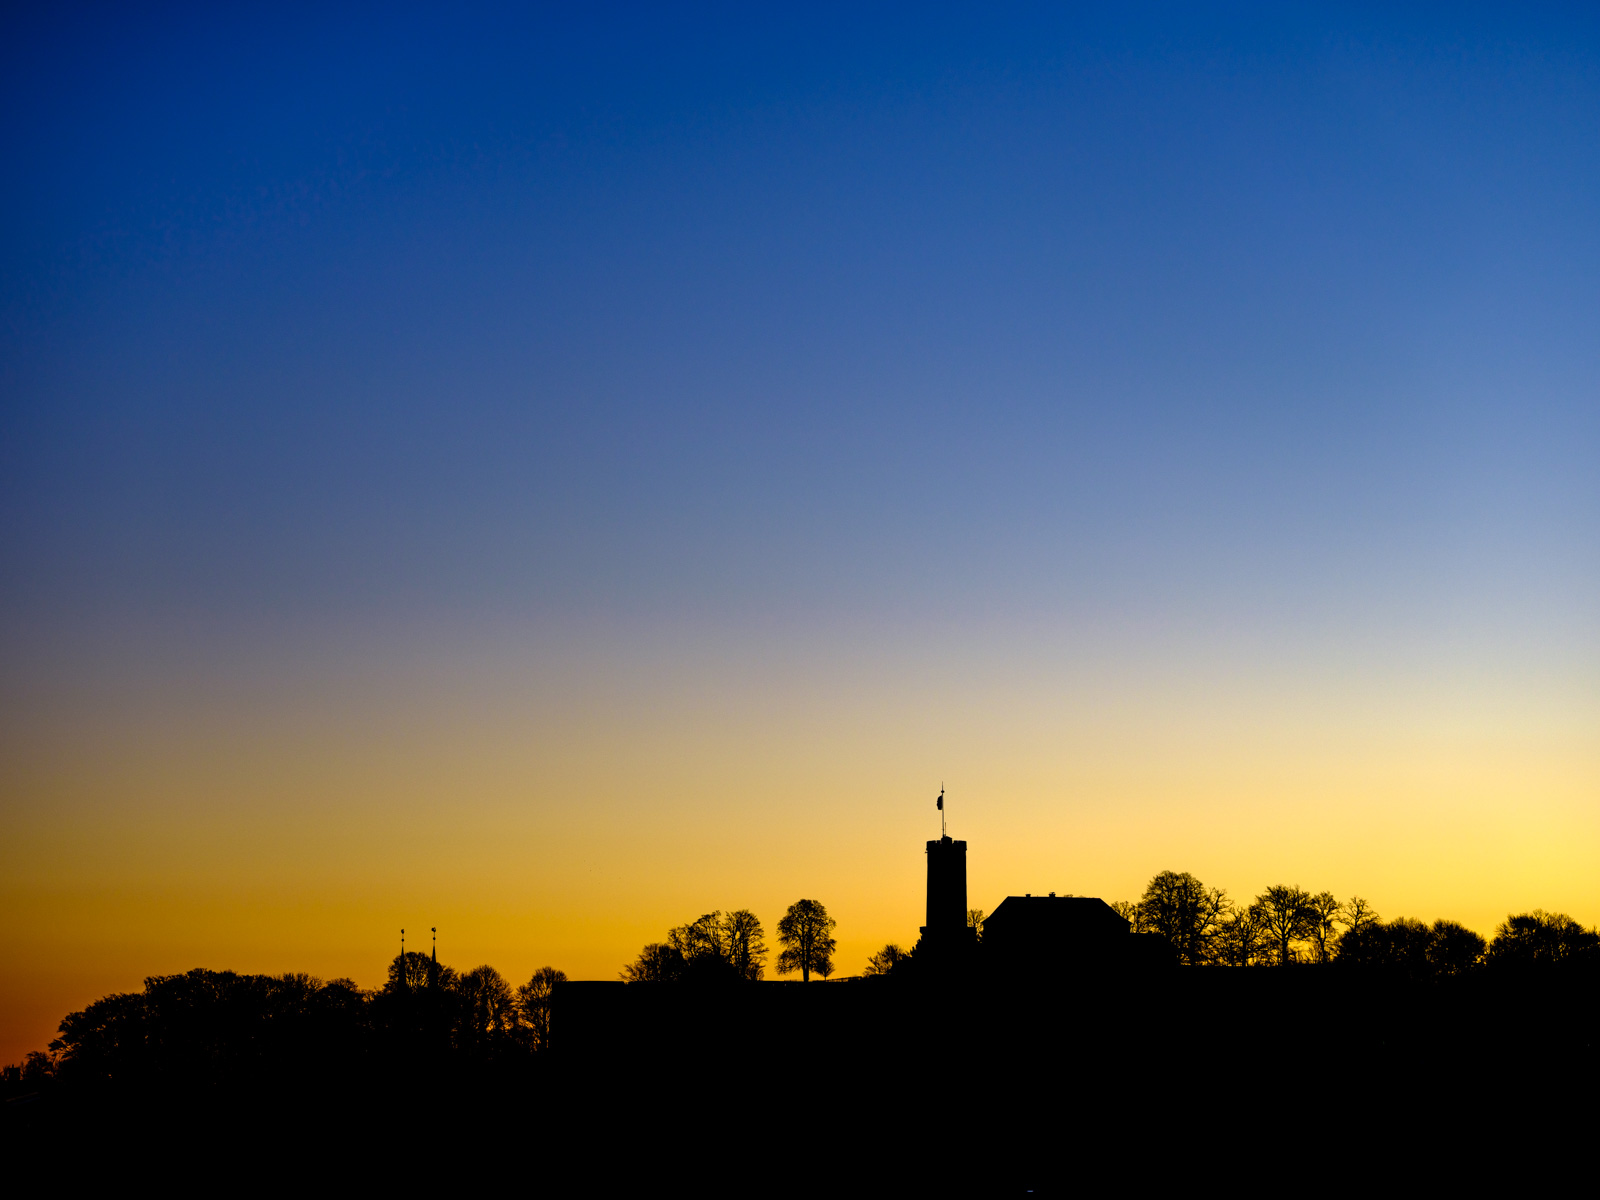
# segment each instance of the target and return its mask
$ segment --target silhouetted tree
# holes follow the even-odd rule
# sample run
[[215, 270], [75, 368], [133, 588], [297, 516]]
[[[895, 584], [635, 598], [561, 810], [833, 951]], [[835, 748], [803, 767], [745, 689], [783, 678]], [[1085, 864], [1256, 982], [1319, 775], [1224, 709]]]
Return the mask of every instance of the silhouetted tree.
[[360, 1056], [368, 1027], [368, 996], [345, 979], [326, 984], [307, 975], [268, 976], [194, 970], [181, 975], [148, 977], [142, 992], [110, 995], [64, 1018], [50, 1050], [58, 1052], [60, 1073], [80, 1081], [115, 1082], [136, 1088], [175, 1083], [191, 1090], [273, 1076], [288, 1080], [298, 1071], [325, 1077], [338, 1066]]
[[1431, 973], [1427, 952], [1431, 933], [1426, 923], [1416, 919], [1401, 917], [1375, 928], [1375, 932], [1387, 940], [1387, 956], [1390, 963], [1403, 969], [1406, 974], [1415, 979], [1428, 977]]
[[514, 994], [508, 983], [493, 966], [482, 965], [463, 974], [456, 980], [454, 988], [458, 1003], [456, 1043], [459, 1048], [477, 1051], [485, 1050], [494, 1038], [508, 1033], [516, 1019]]
[[870, 956], [863, 975], [868, 976], [882, 976], [890, 974], [897, 965], [909, 957], [908, 952], [895, 943], [888, 943], [880, 950]]
[[1231, 906], [1223, 889], [1207, 889], [1193, 874], [1164, 871], [1152, 878], [1138, 905], [1139, 922], [1142, 930], [1159, 934], [1171, 944], [1184, 964], [1196, 965], [1208, 959], [1210, 942]]
[[1486, 962], [1497, 969], [1538, 967], [1545, 968], [1586, 962], [1600, 965], [1600, 932], [1585, 929], [1569, 915], [1536, 910], [1527, 913], [1509, 916], [1496, 930], [1496, 935], [1488, 947]]
[[665, 943], [652, 943], [643, 950], [638, 961], [623, 970], [622, 977], [629, 982], [680, 982], [702, 984], [757, 981], [762, 977], [767, 952], [762, 925], [753, 912], [742, 908], [724, 915], [719, 909], [668, 931]]
[[7, 1096], [43, 1091], [54, 1082], [57, 1064], [56, 1055], [33, 1050], [27, 1054], [22, 1063], [9, 1065], [0, 1070], [0, 1086]]
[[1373, 922], [1349, 931], [1340, 939], [1334, 961], [1342, 966], [1353, 966], [1419, 981], [1432, 977], [1433, 968], [1429, 961], [1429, 948], [1431, 933], [1427, 925], [1416, 919], [1402, 917], [1386, 923]]
[[718, 910], [668, 931], [667, 942], [681, 956], [683, 963], [681, 979], [686, 982], [705, 983], [731, 982], [740, 978], [729, 957], [722, 913]]
[[1481, 936], [1457, 923], [1442, 919], [1436, 921], [1430, 931], [1426, 957], [1434, 978], [1442, 978], [1463, 975], [1480, 965], [1486, 950], [1486, 942]]
[[1212, 961], [1229, 966], [1249, 966], [1258, 964], [1266, 957], [1272, 945], [1261, 908], [1257, 904], [1233, 911], [1221, 921], [1213, 941]]
[[766, 952], [761, 923], [750, 910], [737, 910], [726, 915], [717, 910], [700, 918], [696, 921], [669, 931], [668, 941], [683, 957], [685, 965], [684, 979], [702, 982], [758, 981], [762, 975]]
[[750, 982], [760, 981], [763, 976], [767, 950], [764, 940], [764, 931], [760, 921], [749, 909], [731, 911], [722, 921], [722, 930], [727, 956], [736, 974], [740, 979]]
[[974, 939], [981, 942], [984, 922], [986, 914], [983, 909], [968, 909], [966, 916], [966, 926], [974, 930]]
[[452, 987], [455, 982], [455, 973], [450, 968], [442, 966], [425, 954], [417, 951], [407, 951], [398, 955], [390, 962], [386, 987], [390, 989], [418, 990], [437, 987]]
[[1440, 919], [1430, 927], [1421, 921], [1409, 918], [1399, 918], [1388, 923], [1369, 919], [1352, 927], [1340, 938], [1333, 961], [1342, 967], [1357, 967], [1417, 982], [1445, 979], [1466, 974], [1478, 966], [1484, 956], [1485, 942], [1479, 935], [1455, 922]]
[[635, 962], [624, 967], [620, 977], [628, 983], [678, 983], [683, 977], [685, 965], [683, 955], [674, 947], [668, 944], [652, 943], [644, 946]]
[[550, 965], [535, 970], [529, 981], [518, 988], [516, 994], [516, 1011], [519, 1028], [527, 1045], [536, 1052], [548, 1049], [550, 1041], [550, 1019], [552, 1000], [556, 988], [568, 979], [563, 972]]
[[1119, 900], [1110, 903], [1110, 907], [1120, 916], [1129, 923], [1130, 932], [1138, 933], [1147, 932], [1142, 925], [1143, 920], [1137, 904], [1129, 901]]
[[825, 979], [833, 972], [832, 955], [837, 945], [831, 933], [837, 924], [820, 902], [803, 899], [791, 905], [777, 927], [777, 934], [782, 950], [776, 963], [779, 974], [788, 974], [798, 970], [802, 973], [802, 982], [809, 982], [810, 973], [816, 972]]
[[1378, 915], [1367, 901], [1357, 895], [1341, 905], [1337, 916], [1339, 921], [1346, 926], [1346, 933], [1358, 932], [1379, 921]]
[[1328, 890], [1310, 897], [1309, 906], [1311, 911], [1310, 934], [1316, 962], [1325, 964], [1330, 960], [1332, 945], [1336, 940], [1338, 918], [1343, 906]]
[[146, 995], [137, 993], [115, 993], [94, 1001], [83, 1010], [69, 1014], [59, 1023], [59, 1036], [50, 1043], [50, 1050], [59, 1054], [62, 1074], [94, 1080], [135, 1079], [156, 1072], [159, 1050], [149, 1039], [150, 1013]]
[[373, 999], [372, 1022], [390, 1044], [390, 1053], [421, 1056], [430, 1070], [460, 1046], [461, 1004], [456, 992], [457, 973], [415, 950], [392, 958], [385, 985]]
[[703, 915], [696, 920], [669, 930], [667, 940], [687, 961], [699, 958], [723, 959], [725, 955], [722, 943], [721, 912], [717, 910]]
[[1276, 947], [1280, 966], [1290, 962], [1293, 942], [1308, 940], [1318, 919], [1310, 894], [1294, 885], [1272, 885], [1256, 898], [1254, 905], [1260, 908], [1263, 922]]

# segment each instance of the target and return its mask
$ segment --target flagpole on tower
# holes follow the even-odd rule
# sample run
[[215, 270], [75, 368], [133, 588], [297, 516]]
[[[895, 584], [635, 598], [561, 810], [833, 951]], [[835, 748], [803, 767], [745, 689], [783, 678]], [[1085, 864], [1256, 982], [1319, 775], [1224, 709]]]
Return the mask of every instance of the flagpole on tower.
[[941, 817], [941, 840], [946, 836], [946, 825], [944, 797], [944, 788], [941, 782], [941, 790], [936, 802], [936, 807], [939, 809]]

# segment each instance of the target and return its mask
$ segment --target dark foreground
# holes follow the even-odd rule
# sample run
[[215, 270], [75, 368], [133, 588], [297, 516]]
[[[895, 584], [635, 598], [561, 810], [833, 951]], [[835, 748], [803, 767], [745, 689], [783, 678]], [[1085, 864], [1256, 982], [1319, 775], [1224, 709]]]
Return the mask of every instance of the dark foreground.
[[1597, 1098], [1596, 986], [1577, 976], [1479, 977], [1424, 985], [1326, 969], [1174, 969], [1143, 976], [1009, 986], [888, 979], [707, 988], [570, 982], [557, 992], [548, 1051], [487, 1055], [445, 1045], [420, 1026], [377, 1030], [359, 1046], [253, 1028], [227, 1032], [250, 1046], [220, 1055], [215, 1038], [115, 1072], [64, 1074], [46, 1090], [6, 1102], [3, 1132], [8, 1160], [60, 1163], [79, 1176], [182, 1178], [222, 1187], [265, 1178], [369, 1185], [376, 1180], [520, 1180], [532, 1191], [765, 1193], [824, 1189], [851, 1193], [1004, 1194], [1145, 1191], [1181, 1180], [1258, 1190], [1457, 1185], [1504, 1175], [1527, 1187], [1547, 1173], [1577, 1168], [1591, 1181]]

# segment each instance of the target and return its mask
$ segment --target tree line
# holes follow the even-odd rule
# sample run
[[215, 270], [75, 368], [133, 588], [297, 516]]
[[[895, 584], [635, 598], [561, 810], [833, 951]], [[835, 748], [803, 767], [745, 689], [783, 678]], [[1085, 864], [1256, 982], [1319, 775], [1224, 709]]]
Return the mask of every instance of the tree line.
[[[238, 1081], [259, 1074], [358, 1072], [386, 1063], [443, 1063], [490, 1065], [536, 1056], [550, 1046], [552, 999], [567, 975], [548, 965], [515, 987], [490, 964], [459, 972], [418, 951], [406, 951], [391, 960], [383, 987], [366, 991], [347, 978], [324, 981], [308, 974], [258, 975], [200, 969], [177, 975], [148, 977], [141, 992], [111, 994], [64, 1018], [47, 1052], [33, 1052], [21, 1063], [0, 1068], [0, 1093], [11, 1095], [40, 1091], [60, 1080], [149, 1084], [201, 1078]], [[665, 941], [648, 944], [621, 975], [629, 983], [752, 983], [763, 979], [769, 955], [762, 923], [749, 909], [710, 913], [668, 931]], [[828, 977], [834, 972], [835, 921], [820, 902], [804, 898], [791, 905], [777, 924], [777, 974]]]
[[47, 1052], [33, 1052], [21, 1063], [0, 1068], [0, 1090], [9, 1095], [43, 1090], [59, 1080], [87, 1085], [110, 1083], [156, 1086], [176, 1082], [240, 1083], [258, 1077], [369, 1075], [375, 1065], [444, 1063], [489, 1065], [537, 1056], [550, 1045], [552, 998], [567, 976], [555, 967], [543, 966], [517, 987], [487, 964], [460, 973], [417, 951], [395, 955], [382, 988], [366, 991], [347, 978], [324, 981], [308, 974], [258, 975], [198, 969], [182, 974], [146, 978], [142, 991], [109, 995], [64, 1018]]
[[1484, 968], [1533, 967], [1584, 963], [1600, 967], [1600, 930], [1586, 929], [1568, 915], [1539, 910], [1508, 916], [1489, 941], [1457, 922], [1441, 919], [1430, 924], [1406, 916], [1386, 921], [1360, 896], [1340, 901], [1329, 891], [1313, 893], [1294, 885], [1271, 885], [1248, 903], [1235, 902], [1222, 888], [1206, 887], [1193, 874], [1164, 871], [1153, 877], [1138, 902], [1118, 902], [1111, 905], [1136, 933], [1156, 934], [1169, 943], [1181, 964], [1196, 966], [1337, 965], [1384, 970], [1414, 978], [1447, 978]]
[[[623, 967], [620, 978], [632, 984], [688, 983], [699, 984], [758, 982], [764, 978], [767, 953], [762, 923], [750, 909], [739, 909], [727, 913], [717, 910], [668, 931], [665, 941], [646, 944], [634, 962]], [[825, 979], [834, 973], [835, 921], [819, 901], [802, 899], [791, 904], [775, 929], [781, 950], [774, 966], [780, 976], [799, 972], [806, 983], [813, 973]]]
[[[0, 1093], [10, 1096], [47, 1089], [59, 1080], [158, 1084], [164, 1080], [224, 1079], [371, 1074], [374, 1067], [406, 1071], [431, 1063], [470, 1067], [530, 1061], [550, 1046], [552, 1000], [567, 976], [547, 965], [516, 987], [490, 965], [459, 972], [413, 950], [392, 959], [383, 987], [366, 991], [347, 979], [323, 981], [307, 974], [257, 975], [205, 970], [146, 978], [142, 991], [109, 995], [66, 1017], [48, 1049], [0, 1070]], [[1455, 921], [1384, 920], [1366, 900], [1275, 884], [1244, 904], [1187, 873], [1164, 871], [1153, 877], [1138, 901], [1112, 904], [1136, 933], [1158, 936], [1169, 944], [1177, 961], [1188, 966], [1321, 966], [1355, 968], [1414, 981], [1434, 981], [1479, 973], [1577, 968], [1600, 974], [1600, 933], [1563, 914], [1539, 910], [1508, 916], [1489, 941]], [[769, 954], [761, 921], [750, 910], [714, 911], [668, 931], [664, 941], [647, 945], [620, 975], [632, 984], [754, 982], [763, 979]], [[777, 925], [777, 974], [833, 975], [836, 922], [820, 902], [804, 899], [791, 905]], [[913, 954], [891, 943], [870, 957], [864, 975], [894, 974]], [[967, 920], [980, 947], [985, 914], [973, 909]]]

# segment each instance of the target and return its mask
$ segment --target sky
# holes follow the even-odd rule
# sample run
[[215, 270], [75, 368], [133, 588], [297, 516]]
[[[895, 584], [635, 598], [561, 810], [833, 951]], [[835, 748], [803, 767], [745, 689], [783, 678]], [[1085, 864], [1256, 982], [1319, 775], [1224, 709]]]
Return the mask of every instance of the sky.
[[578, 978], [612, 978], [643, 944], [710, 909], [753, 908], [770, 930], [793, 899], [818, 898], [837, 919], [841, 974], [888, 941], [914, 942], [941, 785], [953, 835], [968, 840], [972, 906], [1031, 890], [1134, 899], [1158, 870], [1185, 870], [1245, 901], [1274, 882], [1367, 897], [1384, 917], [1455, 918], [1487, 935], [1508, 913], [1538, 907], [1600, 921], [1600, 16], [1591, 6], [759, 6], [345, 6], [17, 6], [0, 18], [0, 922], [0, 1062], [44, 1046], [63, 1014], [154, 975], [200, 966], [381, 980], [400, 933], [461, 969], [489, 961], [516, 983], [547, 962]]

